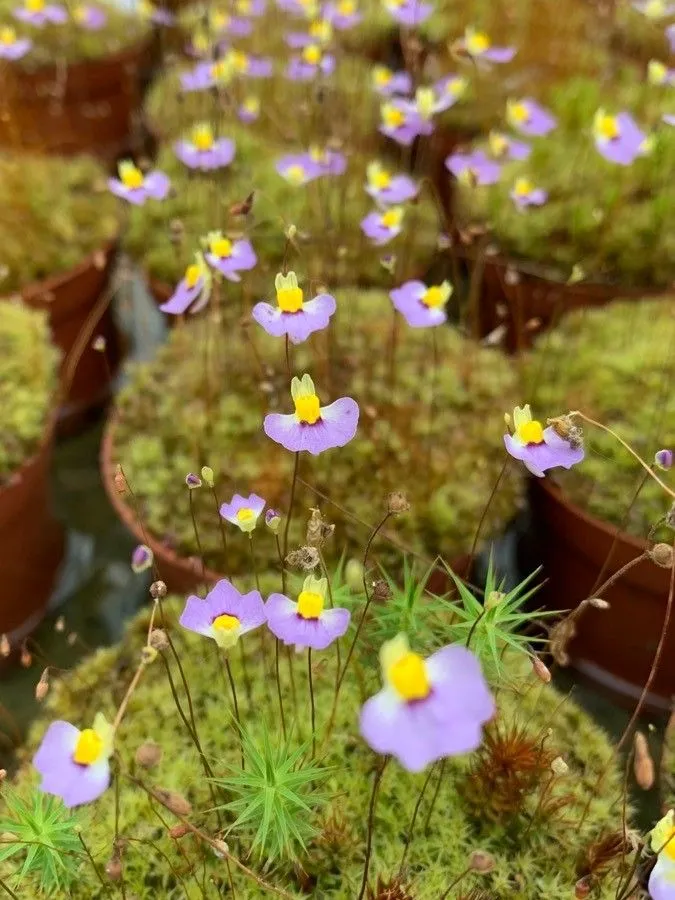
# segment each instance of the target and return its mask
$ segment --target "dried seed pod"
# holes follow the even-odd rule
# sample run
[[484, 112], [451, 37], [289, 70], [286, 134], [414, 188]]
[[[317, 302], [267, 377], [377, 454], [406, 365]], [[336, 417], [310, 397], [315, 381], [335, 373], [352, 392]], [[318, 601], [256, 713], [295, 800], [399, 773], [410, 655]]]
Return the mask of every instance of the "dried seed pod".
[[308, 546], [304, 546], [296, 550], [289, 552], [285, 561], [289, 567], [301, 569], [305, 571], [312, 571], [319, 565], [320, 561], [319, 553], [316, 548]]
[[484, 874], [492, 872], [495, 868], [496, 863], [494, 857], [485, 851], [479, 850], [471, 852], [469, 859], [469, 867], [474, 871]]
[[387, 506], [388, 512], [392, 515], [400, 515], [410, 511], [410, 504], [405, 494], [399, 491], [394, 491], [389, 494], [387, 498]]
[[185, 824], [182, 823], [175, 825], [169, 829], [169, 836], [174, 839], [179, 839], [185, 836], [190, 833], [190, 829]]
[[311, 515], [306, 530], [306, 544], [310, 547], [320, 549], [329, 537], [331, 537], [335, 529], [335, 525], [325, 521], [319, 508], [310, 508]]
[[121, 880], [123, 873], [123, 867], [121, 858], [119, 854], [115, 853], [107, 862], [105, 866], [105, 871], [107, 876], [110, 881], [116, 882]]
[[49, 682], [49, 669], [45, 668], [43, 671], [35, 689], [35, 697], [38, 702], [42, 702], [48, 693], [50, 685]]
[[153, 582], [150, 587], [150, 594], [153, 599], [156, 600], [162, 599], [166, 597], [168, 591], [167, 586], [163, 581], [159, 580]]
[[7, 635], [3, 633], [0, 637], [0, 657], [6, 658], [10, 655], [11, 651], [11, 646]]
[[574, 896], [575, 900], [584, 900], [590, 896], [591, 890], [591, 886], [589, 880], [586, 878], [581, 878], [576, 882]]
[[147, 741], [138, 747], [135, 756], [135, 760], [137, 764], [144, 768], [149, 769], [158, 765], [162, 757], [162, 750], [159, 745], [151, 741]]
[[537, 657], [532, 657], [532, 665], [533, 671], [537, 678], [546, 684], [550, 683], [552, 677], [550, 671], [543, 661]]
[[649, 557], [657, 566], [668, 569], [672, 568], [673, 562], [673, 549], [669, 544], [663, 543], [658, 543], [653, 546], [649, 552]]
[[648, 790], [653, 787], [655, 779], [655, 769], [649, 748], [648, 742], [644, 734], [640, 731], [636, 731], [634, 737], [634, 758], [633, 769], [636, 782], [641, 789]]
[[372, 583], [372, 598], [375, 602], [382, 603], [386, 603], [391, 599], [392, 593], [388, 582], [382, 579], [378, 579]]
[[25, 668], [29, 668], [32, 664], [32, 655], [24, 643], [21, 649], [20, 662], [21, 666]]
[[128, 487], [126, 479], [120, 465], [118, 464], [114, 473], [113, 481], [116, 492], [121, 495], [126, 494]]
[[179, 816], [188, 816], [192, 811], [192, 806], [188, 800], [181, 794], [177, 792], [163, 789], [158, 789], [156, 791], [162, 802], [170, 811]]
[[556, 756], [552, 761], [550, 765], [551, 770], [554, 775], [561, 777], [569, 773], [569, 768], [566, 762], [561, 756]]
[[149, 638], [149, 645], [153, 650], [162, 651], [169, 648], [169, 641], [166, 632], [162, 629], [156, 628], [151, 631]]

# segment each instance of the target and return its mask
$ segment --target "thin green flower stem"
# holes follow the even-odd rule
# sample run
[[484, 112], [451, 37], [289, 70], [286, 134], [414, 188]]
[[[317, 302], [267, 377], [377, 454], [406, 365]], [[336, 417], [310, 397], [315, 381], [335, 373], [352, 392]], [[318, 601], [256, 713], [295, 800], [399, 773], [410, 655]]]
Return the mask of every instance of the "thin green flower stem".
[[190, 513], [201, 566], [201, 575], [203, 584], [205, 589], [208, 587], [206, 573], [205, 561], [197, 524], [195, 511], [194, 507], [193, 490], [188, 487]]
[[220, 506], [221, 506], [215, 486], [210, 489], [213, 497], [218, 520], [223, 552], [223, 560], [224, 564], [223, 571], [227, 575], [227, 540], [225, 523], [220, 513]]
[[230, 865], [230, 861], [227, 857], [225, 860], [229, 883], [233, 900], [235, 900], [236, 896], [236, 891]]
[[5, 879], [0, 878], [0, 887], [6, 892], [8, 896], [12, 898], [12, 900], [21, 900], [18, 896], [9, 886], [4, 880]]
[[439, 900], [445, 900], [449, 895], [451, 890], [457, 886], [472, 870], [472, 866], [468, 866], [465, 870], [460, 873], [448, 886], [441, 896]]
[[83, 838], [80, 830], [77, 830], [77, 836], [92, 867], [98, 879], [102, 886], [104, 893], [108, 896], [114, 896], [110, 887], [105, 881], [86, 843]]
[[426, 453], [427, 463], [427, 470], [431, 465], [431, 459], [433, 447], [433, 433], [435, 413], [435, 407], [436, 391], [438, 376], [439, 360], [437, 336], [436, 334], [437, 328], [430, 327], [432, 348], [432, 373], [429, 388], [428, 424]]
[[285, 358], [287, 374], [289, 379], [293, 378], [292, 377], [292, 372], [290, 360], [290, 353], [289, 338], [287, 333], [285, 339]]
[[[175, 878], [179, 881], [183, 888], [185, 898], [189, 897], [189, 893], [186, 882], [178, 871], [174, 866], [169, 857], [156, 842], [149, 838], [143, 839], [129, 836], [125, 839], [132, 843], [136, 843], [143, 846], [150, 845], [164, 859]], [[195, 880], [204, 898], [206, 896], [204, 889], [195, 875]]]
[[282, 551], [281, 545], [278, 533], [274, 535], [275, 537], [277, 552], [279, 560], [281, 572], [282, 586], [282, 593], [285, 594], [286, 592], [286, 573]]
[[244, 683], [245, 691], [248, 704], [250, 709], [252, 701], [252, 687], [251, 680], [249, 675], [245, 648], [243, 642], [239, 640], [239, 645], [240, 661]]
[[596, 596], [598, 585], [601, 583], [610, 564], [615, 548], [619, 541], [621, 533], [626, 530], [629, 518], [635, 504], [649, 476], [647, 472], [643, 472], [630, 503], [624, 514], [621, 524], [616, 528], [613, 539], [603, 565], [591, 590], [591, 596]]
[[433, 773], [436, 767], [432, 765], [429, 770], [417, 799], [407, 833], [407, 838], [405, 841], [398, 872], [399, 879], [401, 878], [404, 868], [408, 852], [412, 844], [415, 826], [420, 807]]
[[481, 532], [494, 498], [496, 495], [509, 464], [509, 456], [505, 455], [503, 464], [496, 480], [494, 484], [487, 502], [482, 511], [480, 519], [475, 533], [464, 574], [464, 580], [468, 579], [470, 575], [478, 544]]
[[390, 758], [389, 756], [385, 756], [381, 762], [376, 768], [369, 805], [366, 844], [366, 849], [363, 874], [360, 890], [358, 896], [358, 900], [363, 900], [364, 895], [367, 887], [372, 848], [372, 838], [373, 832], [374, 814], [378, 791], [384, 772]]
[[[322, 569], [327, 582], [327, 587], [330, 609], [334, 608], [334, 600], [331, 579], [324, 556], [321, 550], [319, 548], [319, 558]], [[335, 685], [336, 691], [338, 683], [341, 669], [341, 658], [340, 641], [339, 639], [335, 641], [336, 655], [336, 662]]]
[[427, 814], [424, 827], [424, 834], [428, 833], [430, 822], [440, 790], [443, 781], [447, 757], [444, 757], [440, 763], [437, 784]]
[[298, 472], [299, 464], [299, 451], [295, 452], [293, 473], [291, 485], [291, 491], [288, 512], [284, 531], [283, 550], [283, 559], [285, 560], [288, 550], [288, 543], [289, 531], [293, 510]]
[[241, 722], [238, 702], [235, 683], [226, 653], [223, 658], [226, 672], [230, 687], [239, 738], [241, 758], [242, 770], [245, 768], [245, 764], [243, 740], [243, 734]]
[[[261, 657], [263, 669], [263, 679], [265, 695], [268, 705], [272, 704], [269, 681], [267, 674], [267, 663], [268, 659], [267, 644], [267, 628], [262, 627], [259, 631]], [[262, 595], [256, 556], [254, 551], [253, 532], [248, 533], [251, 563], [257, 591]]]
[[252, 568], [253, 570], [256, 588], [260, 594], [261, 592], [260, 583], [256, 557], [254, 550], [253, 541], [253, 532], [249, 532], [249, 544], [251, 559]]
[[[119, 788], [120, 772], [119, 761], [115, 757], [114, 786], [114, 836], [113, 845], [116, 853], [119, 853], [119, 836], [120, 806], [120, 792]], [[123, 900], [126, 900], [126, 890], [123, 867], [122, 868], [120, 878], [120, 887]]]
[[286, 645], [285, 650], [289, 674], [289, 679], [291, 687], [291, 693], [299, 739], [303, 741], [303, 731], [299, 714], [299, 707], [296, 687], [295, 676], [293, 661], [293, 653], [290, 645]]
[[311, 721], [312, 751], [312, 760], [316, 755], [316, 721], [315, 702], [313, 684], [312, 661], [312, 652], [311, 647], [309, 647], [307, 656], [308, 666], [308, 679], [310, 699]]
[[284, 741], [286, 740], [287, 736], [282, 693], [280, 677], [280, 642], [277, 637], [275, 640], [275, 670], [279, 708]]

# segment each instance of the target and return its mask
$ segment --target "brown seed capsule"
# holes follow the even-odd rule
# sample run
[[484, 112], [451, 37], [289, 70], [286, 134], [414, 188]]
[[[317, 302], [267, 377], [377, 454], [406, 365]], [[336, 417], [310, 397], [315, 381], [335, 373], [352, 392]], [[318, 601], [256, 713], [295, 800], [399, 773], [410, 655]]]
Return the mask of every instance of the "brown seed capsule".
[[169, 829], [169, 836], [174, 839], [179, 839], [185, 836], [190, 833], [190, 829], [184, 823], [180, 823], [175, 825]]
[[574, 896], [575, 900], [585, 900], [590, 896], [591, 890], [591, 886], [587, 878], [585, 877], [578, 880], [575, 886], [575, 891]]
[[245, 216], [250, 213], [254, 202], [255, 192], [251, 192], [244, 201], [231, 205], [229, 211], [232, 216]]
[[165, 631], [157, 628], [151, 631], [149, 639], [149, 643], [150, 647], [158, 651], [162, 651], [169, 648], [169, 641]]
[[312, 571], [319, 565], [320, 561], [319, 552], [315, 547], [305, 546], [293, 551], [287, 555], [286, 560], [287, 565], [292, 568], [298, 568], [307, 571]]
[[54, 626], [54, 630], [58, 633], [62, 633], [65, 628], [65, 619], [63, 616], [59, 616], [56, 621]]
[[7, 635], [3, 633], [0, 637], [0, 657], [6, 658], [10, 655], [11, 651], [11, 646]]
[[137, 749], [135, 756], [136, 763], [143, 768], [150, 769], [158, 765], [162, 757], [162, 748], [151, 740], [140, 745]]
[[672, 568], [673, 562], [673, 548], [669, 545], [665, 543], [658, 543], [653, 546], [649, 552], [649, 557], [657, 566], [668, 569]]
[[473, 870], [482, 874], [486, 874], [492, 872], [494, 869], [496, 864], [493, 856], [485, 851], [479, 850], [471, 852], [469, 859], [469, 867]]
[[550, 767], [553, 774], [559, 777], [561, 777], [569, 773], [569, 768], [566, 762], [561, 756], [556, 756], [551, 762]]
[[159, 580], [153, 582], [150, 587], [150, 594], [153, 599], [157, 600], [165, 598], [168, 590], [165, 582]]
[[69, 646], [74, 646], [78, 639], [78, 635], [77, 632], [71, 632], [67, 637], [67, 642]]
[[216, 839], [213, 843], [213, 847], [215, 854], [221, 858], [227, 858], [229, 855], [229, 846], [225, 841]]
[[157, 793], [163, 803], [170, 811], [179, 816], [188, 816], [192, 811], [192, 806], [186, 798], [178, 792], [161, 789], [157, 789]]
[[121, 467], [118, 463], [114, 474], [113, 481], [116, 492], [121, 495], [126, 494], [128, 488], [125, 476], [124, 475]]
[[123, 872], [122, 860], [118, 854], [114, 854], [107, 862], [105, 866], [105, 871], [107, 876], [110, 881], [116, 882], [121, 880]]
[[24, 644], [21, 649], [20, 662], [22, 667], [27, 668], [31, 667], [32, 661], [32, 655]]
[[7, 770], [3, 768], [0, 768], [0, 783], [6, 779], [7, 775]]
[[372, 598], [375, 602], [382, 603], [386, 603], [391, 599], [392, 593], [388, 582], [382, 579], [378, 579], [372, 583]]
[[329, 537], [331, 537], [335, 529], [335, 525], [325, 521], [319, 508], [311, 508], [311, 514], [306, 531], [306, 545], [320, 549]]
[[648, 742], [644, 734], [640, 731], [636, 731], [634, 737], [634, 760], [633, 767], [635, 779], [639, 787], [644, 790], [648, 790], [653, 787], [655, 779], [655, 769], [649, 748]]
[[393, 515], [398, 515], [406, 513], [410, 510], [410, 504], [405, 494], [399, 491], [394, 491], [389, 494], [387, 498], [387, 508], [389, 513]]
[[552, 677], [550, 671], [543, 661], [537, 657], [532, 657], [532, 665], [533, 671], [537, 678], [546, 684], [550, 683]]
[[42, 702], [46, 696], [49, 690], [49, 672], [48, 668], [45, 668], [35, 688], [35, 697], [38, 702]]

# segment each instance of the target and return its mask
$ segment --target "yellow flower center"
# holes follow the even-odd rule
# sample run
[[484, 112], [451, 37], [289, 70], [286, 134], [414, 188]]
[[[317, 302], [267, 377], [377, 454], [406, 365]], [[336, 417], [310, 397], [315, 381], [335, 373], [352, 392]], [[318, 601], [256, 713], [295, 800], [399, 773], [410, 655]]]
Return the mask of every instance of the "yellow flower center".
[[532, 420], [523, 423], [517, 427], [516, 432], [517, 437], [525, 444], [540, 444], [544, 441], [542, 424], [536, 420]]
[[382, 117], [386, 126], [392, 128], [397, 128], [402, 126], [405, 121], [405, 115], [399, 108], [389, 105], [382, 108]]
[[196, 148], [201, 151], [207, 151], [213, 148], [214, 141], [214, 137], [211, 129], [209, 125], [205, 125], [201, 126], [197, 126], [193, 132], [193, 143]]
[[295, 400], [295, 413], [300, 422], [312, 425], [315, 424], [320, 417], [320, 404], [318, 396], [314, 394], [298, 396]]
[[184, 278], [186, 285], [190, 288], [194, 287], [197, 283], [201, 275], [201, 268], [196, 264], [192, 264], [187, 267]]
[[248, 68], [248, 58], [247, 54], [241, 51], [233, 51], [232, 56], [232, 61], [235, 69], [240, 73], [245, 73]]
[[341, 15], [348, 16], [353, 14], [356, 10], [356, 3], [352, 0], [341, 0], [338, 4], [338, 10]]
[[242, 523], [250, 523], [256, 516], [253, 510], [249, 508], [242, 508], [236, 512], [236, 516], [237, 520]]
[[81, 765], [90, 765], [96, 762], [103, 751], [104, 743], [100, 735], [92, 729], [84, 729], [79, 735], [73, 755], [74, 762]]
[[470, 55], [480, 55], [489, 49], [491, 43], [489, 37], [483, 32], [473, 32], [468, 37], [466, 41], [466, 48]]
[[10, 45], [14, 43], [16, 39], [16, 31], [11, 27], [7, 26], [0, 29], [0, 42], [4, 45]]
[[373, 71], [373, 80], [378, 87], [385, 87], [390, 83], [393, 77], [393, 73], [387, 68], [382, 66], [378, 66]]
[[127, 167], [125, 167], [121, 174], [121, 180], [125, 187], [132, 189], [139, 189], [143, 184], [143, 174], [135, 165], [131, 164]]
[[528, 178], [521, 177], [516, 180], [514, 187], [514, 193], [520, 197], [525, 197], [532, 193], [534, 187], [532, 183]]
[[303, 291], [300, 287], [282, 288], [276, 292], [278, 308], [283, 312], [294, 313], [303, 309]]
[[649, 2], [645, 5], [644, 12], [647, 17], [654, 18], [659, 18], [663, 16], [665, 11], [663, 0], [649, 0]]
[[511, 116], [517, 123], [524, 123], [528, 121], [529, 117], [529, 112], [527, 106], [521, 102], [517, 102], [511, 106], [510, 110]]
[[444, 304], [445, 298], [442, 288], [438, 286], [429, 287], [422, 298], [422, 302], [429, 308], [436, 308]]
[[[229, 73], [229, 68], [226, 60], [220, 60], [211, 66], [210, 73], [213, 78], [217, 80], [226, 78]], [[206, 47], [208, 47], [208, 41], [205, 41]]]
[[315, 45], [310, 45], [305, 47], [302, 54], [303, 60], [310, 65], [318, 65], [321, 60], [321, 49]]
[[381, 216], [381, 222], [384, 227], [392, 229], [400, 225], [402, 214], [400, 210], [396, 209], [390, 209]]
[[311, 36], [321, 41], [327, 41], [330, 37], [331, 28], [330, 23], [323, 20], [316, 20], [310, 24], [309, 31]]
[[305, 170], [300, 164], [293, 164], [286, 171], [286, 179], [293, 184], [301, 184], [305, 178]]
[[375, 188], [380, 190], [385, 188], [389, 186], [391, 182], [391, 176], [388, 172], [381, 170], [375, 173], [372, 177], [372, 183]]
[[246, 97], [243, 103], [243, 106], [245, 110], [256, 115], [259, 111], [260, 107], [260, 100], [256, 97]]
[[216, 617], [212, 623], [212, 627], [219, 631], [230, 632], [236, 629], [240, 625], [240, 621], [238, 617], [228, 614], [222, 614]]
[[297, 612], [303, 619], [318, 619], [323, 611], [324, 605], [324, 599], [321, 594], [311, 591], [303, 591], [299, 595], [297, 603]]
[[408, 651], [391, 665], [388, 674], [389, 681], [401, 698], [407, 701], [421, 700], [428, 696], [431, 688], [424, 659], [417, 653]]
[[33, 13], [37, 13], [43, 11], [45, 4], [45, 0], [26, 0], [26, 9]]
[[607, 140], [611, 140], [616, 139], [619, 135], [619, 127], [615, 116], [607, 115], [603, 115], [598, 117], [596, 125], [597, 132], [599, 136]]
[[229, 239], [220, 237], [211, 242], [211, 251], [217, 258], [229, 258], [232, 253], [232, 244]]
[[503, 135], [496, 133], [491, 133], [489, 137], [489, 145], [491, 153], [495, 156], [498, 157], [502, 156], [508, 149], [508, 141]]
[[212, 15], [212, 28], [216, 31], [220, 31], [230, 25], [231, 18], [228, 14], [222, 11], [214, 11]]
[[251, 4], [250, 0], [237, 0], [236, 7], [237, 11], [241, 13], [241, 14], [245, 14], [249, 13], [251, 8]]

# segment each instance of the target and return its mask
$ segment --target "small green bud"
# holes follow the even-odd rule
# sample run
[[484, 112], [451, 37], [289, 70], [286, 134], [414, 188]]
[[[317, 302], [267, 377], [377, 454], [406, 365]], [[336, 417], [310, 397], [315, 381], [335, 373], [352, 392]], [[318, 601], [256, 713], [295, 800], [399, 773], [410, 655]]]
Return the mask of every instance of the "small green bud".
[[201, 476], [203, 480], [210, 488], [214, 488], [214, 474], [213, 469], [207, 466], [203, 466], [201, 470]]

